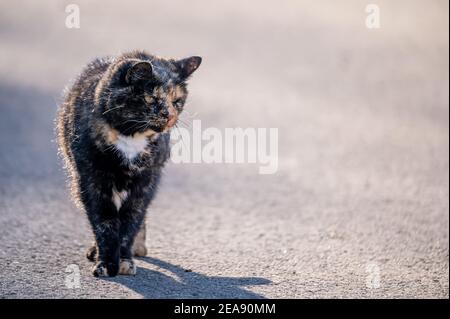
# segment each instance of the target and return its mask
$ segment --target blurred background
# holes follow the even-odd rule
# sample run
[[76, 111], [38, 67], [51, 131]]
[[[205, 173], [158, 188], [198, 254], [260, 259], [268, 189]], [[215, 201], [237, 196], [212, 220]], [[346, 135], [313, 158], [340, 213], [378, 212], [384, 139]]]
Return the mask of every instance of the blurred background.
[[[0, 298], [70, 297], [222, 298], [412, 298], [448, 298], [449, 194], [449, 90], [448, 1], [250, 1], [19, 1], [1, 1], [0, 7]], [[203, 63], [191, 80], [188, 113], [202, 120], [202, 127], [275, 127], [279, 129], [279, 171], [273, 175], [259, 175], [256, 165], [168, 164], [163, 184], [147, 218], [149, 257], [139, 260], [137, 277], [102, 280], [91, 278], [84, 252], [92, 239], [86, 219], [69, 200], [65, 175], [54, 144], [53, 122], [63, 89], [85, 64], [97, 56], [112, 55], [133, 49], [143, 49], [164, 57], [203, 56]], [[73, 263], [81, 268], [81, 288], [70, 289], [65, 285], [66, 267]], [[73, 3], [80, 7], [80, 29], [66, 28], [66, 5]], [[366, 28], [366, 7], [371, 2], [380, 8], [380, 29]]]

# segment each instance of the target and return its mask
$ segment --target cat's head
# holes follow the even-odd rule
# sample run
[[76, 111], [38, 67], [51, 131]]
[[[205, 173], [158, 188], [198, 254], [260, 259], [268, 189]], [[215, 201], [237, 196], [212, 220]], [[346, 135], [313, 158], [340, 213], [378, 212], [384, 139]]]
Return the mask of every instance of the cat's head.
[[124, 135], [131, 135], [137, 132], [144, 132], [150, 130], [157, 132], [167, 131], [177, 123], [178, 116], [182, 111], [188, 94], [186, 81], [199, 66], [202, 60], [200, 57], [195, 56], [179, 60], [169, 60], [141, 55], [129, 57], [125, 56], [110, 66], [109, 71], [97, 89], [96, 95], [101, 105], [101, 115], [107, 122], [111, 126]]

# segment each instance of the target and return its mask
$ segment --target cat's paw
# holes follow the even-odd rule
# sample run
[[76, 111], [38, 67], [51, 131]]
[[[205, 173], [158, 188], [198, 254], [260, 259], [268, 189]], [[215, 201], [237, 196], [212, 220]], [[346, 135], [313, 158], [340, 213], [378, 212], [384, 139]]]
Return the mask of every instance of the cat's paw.
[[86, 253], [86, 257], [89, 261], [94, 262], [96, 261], [97, 249], [96, 245], [95, 244], [89, 248]]
[[145, 245], [146, 244], [135, 244], [133, 247], [133, 252], [134, 256], [141, 257], [146, 256], [147, 254], [147, 249]]
[[122, 259], [120, 260], [119, 269], [119, 274], [124, 275], [136, 275], [136, 266], [133, 260], [131, 259]]
[[119, 270], [119, 265], [115, 263], [108, 263], [101, 261], [100, 261], [93, 267], [92, 272], [92, 274], [96, 277], [113, 277], [117, 275]]

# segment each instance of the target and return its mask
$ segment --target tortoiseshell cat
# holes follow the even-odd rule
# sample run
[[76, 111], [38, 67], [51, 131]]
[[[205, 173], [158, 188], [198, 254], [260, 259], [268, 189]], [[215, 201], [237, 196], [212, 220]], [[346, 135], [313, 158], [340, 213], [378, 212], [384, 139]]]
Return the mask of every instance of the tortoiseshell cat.
[[140, 229], [134, 253], [138, 255], [146, 255], [144, 218], [147, 208], [154, 196], [161, 176], [161, 170], [170, 154], [169, 145], [170, 129], [176, 124], [178, 115], [183, 109], [187, 96], [186, 80], [200, 66], [201, 57], [192, 57], [180, 60], [163, 59], [138, 50], [116, 57], [97, 59], [90, 63], [82, 72], [68, 92], [58, 114], [57, 123], [58, 143], [71, 178], [73, 194], [77, 202], [85, 211], [92, 227], [96, 243], [88, 252], [88, 259], [97, 261], [92, 271], [95, 276], [135, 275], [136, 269], [132, 257], [132, 247], [137, 234]]

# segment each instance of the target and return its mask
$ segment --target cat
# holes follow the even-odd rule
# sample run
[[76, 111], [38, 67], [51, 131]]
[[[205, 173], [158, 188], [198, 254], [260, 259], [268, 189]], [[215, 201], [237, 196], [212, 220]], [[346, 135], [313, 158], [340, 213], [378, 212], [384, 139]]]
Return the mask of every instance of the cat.
[[188, 94], [186, 81], [201, 64], [201, 57], [195, 56], [178, 60], [160, 58], [142, 51], [134, 51], [115, 57], [99, 58], [88, 64], [65, 94], [65, 98], [58, 111], [56, 128], [58, 145], [70, 177], [73, 197], [76, 203], [85, 211], [94, 234], [95, 244], [88, 250], [87, 258], [95, 262], [92, 272], [94, 276], [136, 275], [136, 268], [133, 258], [133, 243], [135, 255], [141, 256], [147, 253], [145, 246], [145, 224], [144, 220], [147, 208], [154, 197], [161, 178], [161, 171], [170, 154], [170, 131], [176, 124], [179, 115], [182, 111]]

